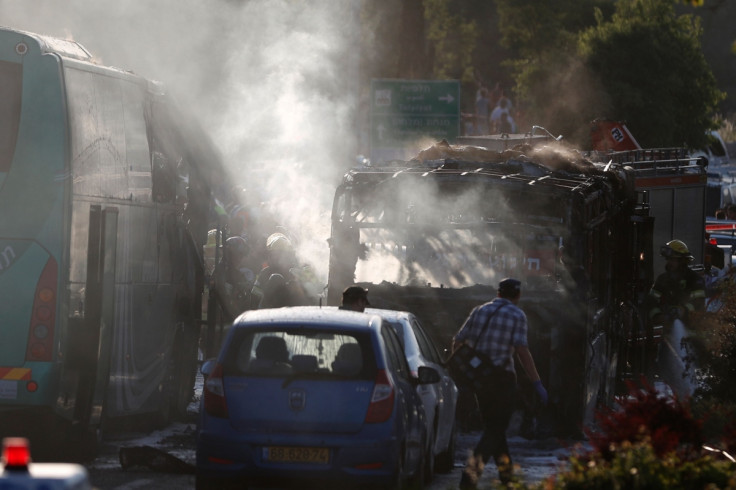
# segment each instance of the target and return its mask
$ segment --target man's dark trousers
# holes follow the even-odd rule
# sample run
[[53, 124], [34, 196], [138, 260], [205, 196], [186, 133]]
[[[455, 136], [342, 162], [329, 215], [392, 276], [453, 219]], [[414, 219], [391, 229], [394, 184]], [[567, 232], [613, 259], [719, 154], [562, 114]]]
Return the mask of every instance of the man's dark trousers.
[[516, 379], [513, 373], [506, 371], [502, 371], [494, 382], [484, 390], [480, 390], [476, 394], [484, 426], [484, 431], [474, 451], [474, 456], [481, 458], [484, 464], [493, 457], [499, 472], [499, 476], [502, 482], [507, 482], [510, 478], [513, 470], [507, 442], [506, 433], [512, 416], [516, 406]]

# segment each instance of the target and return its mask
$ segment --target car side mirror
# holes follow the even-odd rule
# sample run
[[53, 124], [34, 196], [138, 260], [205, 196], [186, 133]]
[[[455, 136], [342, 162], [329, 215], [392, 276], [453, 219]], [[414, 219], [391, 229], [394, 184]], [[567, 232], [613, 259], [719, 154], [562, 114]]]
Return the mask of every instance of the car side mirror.
[[432, 384], [441, 382], [441, 377], [438, 371], [432, 367], [424, 366], [420, 366], [418, 369], [418, 378], [419, 384]]

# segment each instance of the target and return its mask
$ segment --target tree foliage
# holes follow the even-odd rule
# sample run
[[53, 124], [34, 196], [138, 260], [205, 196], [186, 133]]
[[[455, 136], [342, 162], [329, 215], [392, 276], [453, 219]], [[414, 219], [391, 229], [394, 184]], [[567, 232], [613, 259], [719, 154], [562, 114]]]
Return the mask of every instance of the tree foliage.
[[597, 80], [608, 99], [599, 101], [606, 111], [599, 116], [628, 121], [629, 128], [643, 146], [654, 147], [687, 145], [696, 147], [705, 145], [705, 130], [712, 127], [712, 117], [718, 103], [724, 96], [717, 88], [716, 81], [702, 51], [700, 43], [701, 29], [697, 18], [687, 15], [676, 16], [672, 0], [621, 0], [616, 3], [616, 11], [609, 21], [598, 15], [597, 24], [583, 31], [579, 38], [579, 52], [584, 66]]
[[464, 14], [463, 3], [451, 0], [425, 0], [425, 16], [427, 27], [427, 40], [432, 47], [433, 57], [433, 65], [432, 74], [435, 79], [458, 79], [462, 81], [472, 81], [474, 76], [472, 62], [472, 54], [477, 42], [479, 29], [476, 20]]
[[589, 123], [596, 118], [624, 120], [642, 146], [702, 146], [705, 142], [705, 130], [711, 127], [718, 103], [724, 98], [701, 49], [701, 27], [696, 16], [676, 14], [675, 6], [700, 4], [691, 0], [558, 0], [551, 2], [527, 0], [372, 0], [361, 3], [362, 78], [457, 79], [463, 82], [463, 108], [473, 111], [476, 86], [483, 84], [490, 87], [497, 82], [514, 98], [514, 107], [524, 109], [526, 122], [541, 125], [583, 147], [589, 143]]
[[575, 142], [586, 142], [588, 138], [588, 122], [595, 116], [596, 108], [590, 101], [601, 97], [596, 91], [599, 87], [592, 82], [581, 64], [577, 51], [577, 37], [579, 32], [595, 22], [594, 12], [596, 7], [602, 12], [612, 12], [613, 3], [609, 0], [570, 0], [542, 3], [531, 0], [497, 0], [501, 40], [515, 55], [505, 62], [513, 74], [515, 96], [527, 112], [526, 119], [534, 124], [543, 125]]
[[513, 70], [517, 97], [525, 104], [530, 119], [566, 136], [582, 146], [588, 145], [588, 123], [597, 117], [624, 120], [642, 145], [650, 147], [687, 145], [696, 147], [704, 144], [705, 130], [712, 126], [712, 118], [718, 103], [724, 96], [717, 88], [715, 78], [703, 55], [700, 42], [701, 30], [698, 20], [692, 16], [675, 14], [675, 0], [630, 0], [586, 2], [581, 0], [539, 3], [528, 0], [497, 0], [503, 41], [516, 55], [509, 63]]

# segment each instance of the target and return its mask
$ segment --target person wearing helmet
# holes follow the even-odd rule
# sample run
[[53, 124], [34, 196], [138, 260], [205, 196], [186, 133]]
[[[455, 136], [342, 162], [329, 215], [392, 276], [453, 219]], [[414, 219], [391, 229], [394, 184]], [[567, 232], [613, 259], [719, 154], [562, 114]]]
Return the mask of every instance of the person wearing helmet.
[[249, 246], [246, 240], [240, 236], [234, 236], [227, 239], [224, 244], [222, 258], [215, 268], [213, 275], [213, 287], [225, 321], [230, 322], [238, 315], [249, 308], [250, 304], [249, 295], [254, 278], [253, 272], [242, 266], [249, 252]]
[[655, 325], [661, 325], [677, 318], [686, 320], [691, 312], [705, 309], [705, 280], [687, 265], [694, 259], [685, 243], [679, 240], [671, 240], [660, 248], [660, 253], [666, 260], [665, 271], [658, 276], [649, 293], [648, 301], [650, 305], [648, 312], [648, 320]]
[[266, 264], [259, 274], [251, 292], [254, 307], [261, 308], [271, 308], [287, 306], [296, 306], [308, 304], [305, 291], [299, 279], [294, 273], [297, 268], [296, 254], [291, 241], [286, 235], [277, 231], [266, 238], [266, 246], [267, 260]]

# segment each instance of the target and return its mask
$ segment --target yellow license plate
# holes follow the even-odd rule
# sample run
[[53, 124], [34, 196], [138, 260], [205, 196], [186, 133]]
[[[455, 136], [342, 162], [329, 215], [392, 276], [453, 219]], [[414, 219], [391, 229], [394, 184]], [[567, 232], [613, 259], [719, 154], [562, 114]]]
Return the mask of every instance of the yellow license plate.
[[267, 461], [272, 462], [303, 463], [310, 463], [325, 464], [329, 462], [329, 450], [326, 448], [304, 447], [291, 447], [271, 446], [266, 448], [266, 457]]

